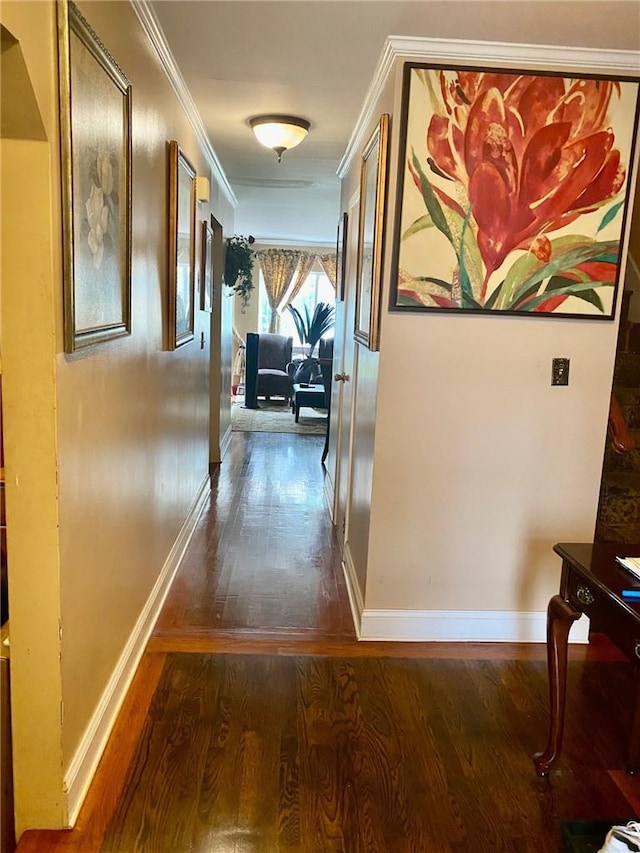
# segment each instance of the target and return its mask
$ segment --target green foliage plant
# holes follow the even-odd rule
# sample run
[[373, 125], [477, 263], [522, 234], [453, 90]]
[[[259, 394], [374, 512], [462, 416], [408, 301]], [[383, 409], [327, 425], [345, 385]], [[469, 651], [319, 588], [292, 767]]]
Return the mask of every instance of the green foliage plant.
[[308, 306], [304, 305], [304, 316], [292, 305], [287, 306], [292, 315], [301, 344], [309, 346], [307, 357], [312, 358], [316, 346], [325, 333], [333, 328], [335, 311], [334, 307], [328, 303], [320, 302], [315, 305], [314, 314], [310, 314]]
[[254, 256], [251, 246], [255, 241], [251, 235], [247, 238], [241, 235], [235, 235], [227, 240], [227, 246], [225, 256], [225, 284], [232, 289], [241, 298], [241, 309], [243, 313], [249, 303], [251, 293], [254, 288], [253, 277]]

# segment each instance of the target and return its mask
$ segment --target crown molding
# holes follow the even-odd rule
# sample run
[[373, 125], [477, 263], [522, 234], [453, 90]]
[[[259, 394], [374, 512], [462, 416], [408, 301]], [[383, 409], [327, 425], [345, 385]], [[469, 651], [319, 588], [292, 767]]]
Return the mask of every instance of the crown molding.
[[218, 157], [210, 141], [200, 115], [168, 44], [163, 30], [152, 7], [150, 0], [130, 0], [130, 3], [159, 59], [166, 76], [174, 91], [192, 127], [209, 163], [214, 178], [233, 207], [238, 207], [238, 200], [230, 184]]
[[338, 177], [344, 178], [356, 155], [363, 147], [367, 131], [377, 113], [377, 104], [398, 56], [410, 61], [450, 62], [485, 66], [524, 67], [533, 70], [569, 70], [585, 73], [619, 73], [636, 78], [640, 77], [640, 51], [627, 51], [546, 45], [520, 44], [497, 42], [437, 39], [418, 37], [388, 36], [380, 56], [373, 78], [365, 96], [364, 102], [345, 152], [337, 170]]
[[273, 247], [304, 249], [306, 248], [316, 250], [324, 249], [328, 252], [335, 251], [336, 247], [335, 244], [330, 244], [325, 241], [314, 241], [299, 239], [278, 238], [255, 236], [255, 240], [254, 249]]
[[387, 37], [372, 80], [365, 96], [364, 102], [342, 159], [337, 170], [338, 177], [342, 179], [346, 174], [356, 154], [363, 146], [365, 142], [364, 135], [374, 115], [377, 103], [393, 67], [398, 54], [392, 42], [392, 37]]

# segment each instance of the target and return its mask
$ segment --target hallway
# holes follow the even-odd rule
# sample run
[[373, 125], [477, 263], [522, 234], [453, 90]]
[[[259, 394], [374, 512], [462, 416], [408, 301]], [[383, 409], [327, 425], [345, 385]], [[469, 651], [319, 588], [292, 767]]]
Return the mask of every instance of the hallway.
[[204, 511], [151, 640], [153, 650], [218, 650], [220, 640], [297, 640], [334, 641], [355, 639], [338, 546], [333, 537], [323, 494], [323, 469], [320, 463], [324, 437], [285, 433], [235, 432], [229, 454], [215, 476], [210, 506]]
[[530, 755], [544, 744], [547, 718], [547, 678], [542, 645], [357, 643], [353, 630], [339, 556], [323, 500], [322, 437], [236, 433], [180, 570], [127, 697], [75, 829], [69, 832], [27, 832], [18, 853], [303, 853], [477, 853], [558, 851], [563, 820], [630, 817], [640, 811], [639, 783], [624, 774], [622, 764], [632, 688], [630, 667], [609, 647], [599, 642], [571, 650], [566, 742], [562, 759], [548, 780], [536, 777]]

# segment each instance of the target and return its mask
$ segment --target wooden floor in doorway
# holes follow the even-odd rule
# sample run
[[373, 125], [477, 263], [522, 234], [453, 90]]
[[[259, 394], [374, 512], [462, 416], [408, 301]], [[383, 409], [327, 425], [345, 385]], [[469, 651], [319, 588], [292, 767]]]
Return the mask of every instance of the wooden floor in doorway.
[[254, 432], [233, 434], [231, 449], [213, 480], [210, 500], [200, 520], [156, 626], [150, 648], [154, 650], [216, 650], [219, 642], [286, 641], [333, 642], [356, 641], [339, 551], [324, 498], [323, 437]]
[[322, 437], [234, 433], [231, 450], [214, 481], [212, 493], [121, 712], [75, 829], [67, 832], [27, 832], [18, 853], [367, 853], [559, 853], [562, 822], [589, 819], [625, 820], [640, 814], [640, 785], [621, 770], [633, 690], [631, 667], [602, 639], [571, 651], [565, 748], [557, 767], [546, 780], [536, 776], [530, 756], [545, 743], [547, 720], [547, 680], [542, 645], [358, 643], [353, 630], [340, 562], [323, 498]]

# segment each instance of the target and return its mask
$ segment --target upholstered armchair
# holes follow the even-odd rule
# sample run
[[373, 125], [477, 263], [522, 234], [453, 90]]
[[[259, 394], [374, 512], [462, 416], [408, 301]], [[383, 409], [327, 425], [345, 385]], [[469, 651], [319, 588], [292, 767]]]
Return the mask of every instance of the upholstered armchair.
[[245, 407], [258, 409], [257, 398], [264, 397], [268, 402], [271, 397], [282, 396], [289, 403], [293, 393], [293, 383], [287, 368], [292, 358], [293, 339], [282, 335], [247, 333], [246, 344]]

